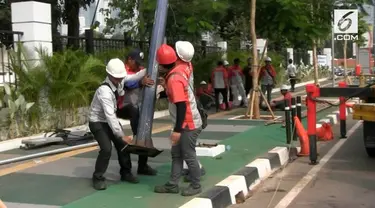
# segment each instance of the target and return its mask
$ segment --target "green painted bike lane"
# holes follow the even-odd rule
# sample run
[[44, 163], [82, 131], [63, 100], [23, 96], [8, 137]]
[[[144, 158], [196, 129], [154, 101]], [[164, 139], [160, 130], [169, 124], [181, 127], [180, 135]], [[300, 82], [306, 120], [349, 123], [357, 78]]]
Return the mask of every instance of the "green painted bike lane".
[[[269, 150], [276, 146], [285, 146], [285, 129], [280, 127], [280, 125], [264, 126], [262, 122], [261, 124], [244, 132], [239, 133], [224, 140], [220, 143], [230, 146], [229, 150], [222, 154], [218, 158], [202, 157], [199, 158], [207, 173], [202, 179], [203, 192], [207, 190], [225, 178], [263, 154]], [[105, 191], [99, 191], [64, 206], [64, 208], [102, 208], [106, 207], [111, 208], [119, 207], [134, 208], [160, 207], [167, 208], [175, 208], [180, 206], [192, 199], [194, 197], [183, 197], [177, 194], [157, 194], [153, 192], [153, 187], [164, 183], [168, 180], [171, 164], [165, 164], [158, 167], [159, 175], [154, 177], [140, 176], [141, 183], [137, 184], [119, 183], [112, 185]], [[319, 119], [333, 110], [329, 109], [318, 113], [317, 118]], [[189, 184], [181, 182], [181, 187], [185, 187]], [[303, 120], [304, 125], [306, 126], [306, 120]]]

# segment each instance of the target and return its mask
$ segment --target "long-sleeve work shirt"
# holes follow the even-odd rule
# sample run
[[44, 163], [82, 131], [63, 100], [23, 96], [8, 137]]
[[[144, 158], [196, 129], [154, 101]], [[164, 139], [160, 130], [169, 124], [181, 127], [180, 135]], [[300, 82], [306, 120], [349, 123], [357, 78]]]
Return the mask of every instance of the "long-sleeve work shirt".
[[113, 132], [115, 136], [122, 137], [125, 135], [123, 131], [122, 127], [116, 115], [117, 107], [117, 102], [115, 94], [116, 90], [120, 94], [124, 94], [123, 88], [123, 84], [129, 81], [140, 80], [146, 73], [145, 69], [138, 72], [138, 73], [125, 77], [122, 83], [117, 87], [110, 81], [108, 77], [103, 81], [108, 83], [110, 87], [105, 85], [101, 85], [96, 91], [90, 107], [89, 120], [91, 122], [103, 122], [108, 123]]

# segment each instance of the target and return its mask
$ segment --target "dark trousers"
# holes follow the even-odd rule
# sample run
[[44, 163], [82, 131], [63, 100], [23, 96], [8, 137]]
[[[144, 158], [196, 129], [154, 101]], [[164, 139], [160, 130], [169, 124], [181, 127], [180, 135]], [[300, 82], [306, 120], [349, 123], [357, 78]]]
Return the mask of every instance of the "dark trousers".
[[[262, 93], [266, 96], [267, 100], [268, 103], [270, 104], [272, 97], [271, 98], [272, 94], [273, 85], [262, 85], [261, 90], [262, 88]], [[263, 102], [263, 98], [261, 95], [260, 104]]]
[[[130, 120], [130, 124], [134, 137], [136, 137], [138, 129], [139, 118], [140, 114], [139, 109], [137, 105], [127, 104], [122, 109], [118, 109], [116, 113], [118, 118], [124, 119], [128, 119]], [[140, 169], [145, 168], [147, 164], [148, 158], [147, 156], [140, 156], [139, 154], [138, 159], [138, 169]], [[133, 168], [132, 167], [130, 153], [129, 156], [130, 157], [126, 157], [127, 163], [129, 165], [129, 169]], [[124, 154], [128, 154], [129, 153], [124, 153]]]
[[226, 107], [226, 109], [229, 109], [228, 97], [228, 93], [226, 92], [228, 92], [226, 88], [216, 88], [214, 89], [215, 97], [215, 102], [217, 112], [219, 109], [219, 95], [221, 94], [223, 97], [223, 102], [225, 103]]
[[201, 172], [199, 163], [196, 154], [196, 148], [195, 150], [197, 139], [202, 130], [201, 128], [193, 130], [182, 130], [181, 135], [179, 142], [175, 145], [173, 145], [171, 151], [172, 161], [171, 174], [169, 183], [172, 184], [178, 185], [183, 169], [183, 161], [185, 161], [188, 167], [189, 173], [189, 177], [193, 186], [196, 187], [200, 187], [200, 180]]
[[252, 87], [247, 86], [246, 85], [245, 90], [246, 95], [249, 95], [250, 91], [251, 91]]
[[93, 178], [97, 180], [104, 180], [103, 176], [106, 171], [107, 170], [112, 153], [112, 141], [117, 152], [120, 169], [120, 176], [129, 173], [131, 169], [130, 155], [120, 151], [125, 147], [125, 143], [122, 139], [115, 136], [112, 131], [108, 123], [100, 122], [89, 122], [89, 126], [90, 130], [93, 134], [96, 141], [97, 141], [100, 148], [99, 154], [96, 161], [94, 175], [93, 173]]
[[[229, 87], [229, 101], [233, 102], [233, 93], [231, 87]], [[228, 93], [227, 92], [227, 94], [228, 94]]]
[[274, 108], [278, 110], [283, 111], [285, 110], [285, 101], [283, 100], [281, 101], [279, 101], [275, 103]]
[[291, 91], [294, 91], [295, 90], [296, 78], [295, 76], [289, 76], [290, 79]]

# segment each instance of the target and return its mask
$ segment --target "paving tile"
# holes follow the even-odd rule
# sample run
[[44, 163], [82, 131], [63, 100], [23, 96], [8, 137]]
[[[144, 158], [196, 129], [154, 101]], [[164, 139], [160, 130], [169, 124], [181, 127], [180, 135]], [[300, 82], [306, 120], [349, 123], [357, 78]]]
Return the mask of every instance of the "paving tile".
[[91, 185], [91, 180], [80, 178], [45, 175], [21, 173], [14, 173], [0, 177], [0, 195], [3, 200], [9, 202], [33, 204], [39, 204], [61, 206], [89, 195], [95, 192]]
[[[45, 175], [63, 176], [68, 177], [85, 178], [90, 179], [92, 176], [94, 170], [96, 159], [92, 158], [86, 158], [72, 157], [70, 158], [66, 158], [50, 163], [44, 164], [21, 171], [21, 173], [25, 173]], [[112, 159], [106, 172], [105, 177], [109, 180], [118, 181], [120, 178], [119, 172], [120, 168], [117, 159]], [[132, 170], [135, 175], [138, 166], [137, 161], [132, 160]], [[163, 163], [155, 163], [150, 161], [149, 164], [151, 167], [156, 168]], [[137, 159], [134, 156], [133, 159]]]

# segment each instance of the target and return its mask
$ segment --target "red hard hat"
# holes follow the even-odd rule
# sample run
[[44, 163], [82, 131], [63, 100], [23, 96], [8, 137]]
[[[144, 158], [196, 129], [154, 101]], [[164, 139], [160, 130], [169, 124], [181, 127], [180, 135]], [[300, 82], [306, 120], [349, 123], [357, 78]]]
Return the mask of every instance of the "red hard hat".
[[158, 50], [157, 51], [156, 59], [158, 63], [162, 65], [166, 65], [171, 64], [177, 61], [177, 56], [175, 50], [170, 46], [166, 44], [162, 44]]

